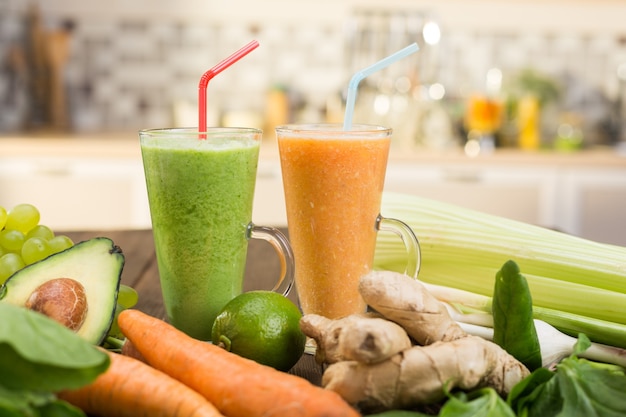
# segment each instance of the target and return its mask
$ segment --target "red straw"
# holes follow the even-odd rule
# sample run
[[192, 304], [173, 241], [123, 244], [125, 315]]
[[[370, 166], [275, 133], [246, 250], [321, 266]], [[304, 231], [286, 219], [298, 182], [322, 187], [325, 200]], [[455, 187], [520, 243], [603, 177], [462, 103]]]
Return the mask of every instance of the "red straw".
[[206, 99], [207, 95], [206, 92], [209, 81], [218, 74], [233, 64], [259, 46], [259, 44], [255, 39], [204, 73], [201, 78], [199, 84], [199, 98], [198, 102], [199, 106], [199, 132], [206, 132], [207, 127], [206, 112]]

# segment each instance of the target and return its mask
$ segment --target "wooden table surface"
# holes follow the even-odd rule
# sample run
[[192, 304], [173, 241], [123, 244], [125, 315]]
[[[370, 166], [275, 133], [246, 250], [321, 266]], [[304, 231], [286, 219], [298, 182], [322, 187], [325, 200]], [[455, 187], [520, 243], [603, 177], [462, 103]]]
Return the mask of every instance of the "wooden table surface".
[[[135, 230], [113, 231], [99, 231], [69, 232], [64, 233], [77, 242], [96, 237], [108, 237], [121, 249], [125, 256], [125, 263], [122, 275], [122, 283], [130, 286], [138, 292], [139, 298], [136, 308], [146, 313], [159, 318], [165, 319], [165, 311], [162, 299], [153, 239], [151, 230]], [[249, 246], [247, 265], [244, 286], [244, 291], [259, 289], [271, 289], [280, 271], [280, 266], [277, 256], [269, 243], [259, 240], [251, 240]], [[322, 369], [315, 361], [312, 355], [305, 354], [290, 372], [305, 378], [315, 384], [320, 385]], [[289, 293], [289, 298], [297, 304], [297, 296], [295, 288]]]

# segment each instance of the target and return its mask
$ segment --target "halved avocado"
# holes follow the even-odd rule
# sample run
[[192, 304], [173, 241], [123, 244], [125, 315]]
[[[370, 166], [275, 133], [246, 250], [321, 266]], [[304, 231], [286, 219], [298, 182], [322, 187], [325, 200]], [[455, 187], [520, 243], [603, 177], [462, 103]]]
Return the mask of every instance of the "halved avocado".
[[29, 308], [50, 316], [73, 330], [86, 340], [96, 345], [102, 343], [110, 328], [114, 317], [121, 277], [125, 260], [122, 251], [109, 238], [99, 237], [80, 242], [65, 250], [28, 266], [17, 272], [8, 279], [0, 290], [0, 301]]

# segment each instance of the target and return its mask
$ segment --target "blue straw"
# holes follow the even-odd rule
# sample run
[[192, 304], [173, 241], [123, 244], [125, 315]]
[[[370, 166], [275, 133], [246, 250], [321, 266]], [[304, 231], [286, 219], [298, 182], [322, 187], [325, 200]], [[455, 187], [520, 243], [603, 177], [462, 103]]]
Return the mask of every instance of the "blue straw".
[[349, 83], [347, 95], [347, 99], [345, 112], [343, 130], [351, 130], [356, 95], [358, 86], [361, 80], [375, 72], [380, 70], [401, 59], [419, 50], [418, 44], [414, 43], [366, 68], [361, 70], [354, 74]]

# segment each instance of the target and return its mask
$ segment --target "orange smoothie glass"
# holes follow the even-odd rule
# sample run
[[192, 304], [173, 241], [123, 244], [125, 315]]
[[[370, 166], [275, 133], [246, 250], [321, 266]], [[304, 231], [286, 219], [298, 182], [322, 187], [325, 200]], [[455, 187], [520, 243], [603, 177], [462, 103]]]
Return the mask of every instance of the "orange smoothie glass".
[[340, 124], [282, 125], [276, 128], [283, 180], [289, 235], [295, 262], [295, 281], [301, 308], [304, 314], [314, 313], [330, 318], [337, 318], [366, 311], [366, 306], [358, 291], [359, 278], [371, 271], [378, 230], [391, 230], [404, 240], [408, 254], [407, 274], [416, 276], [419, 268], [419, 245], [410, 227], [401, 221], [382, 217], [380, 213], [381, 202], [391, 137], [391, 129], [380, 126], [356, 125], [346, 132]]

